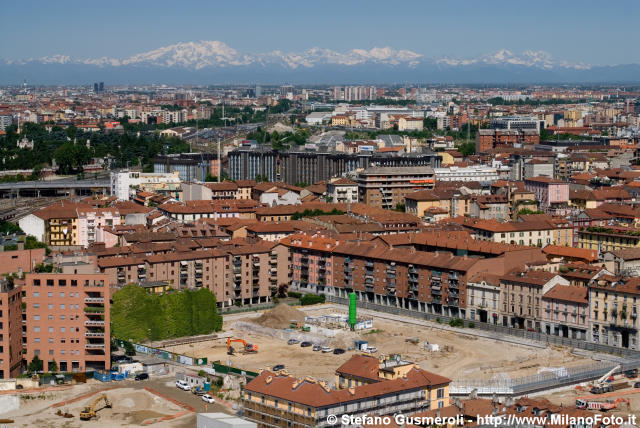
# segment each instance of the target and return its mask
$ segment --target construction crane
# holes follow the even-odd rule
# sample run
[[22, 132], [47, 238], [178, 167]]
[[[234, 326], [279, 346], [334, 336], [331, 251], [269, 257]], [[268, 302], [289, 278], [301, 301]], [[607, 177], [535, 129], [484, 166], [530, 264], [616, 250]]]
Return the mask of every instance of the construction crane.
[[235, 350], [231, 344], [231, 343], [236, 342], [242, 343], [243, 344], [243, 348], [242, 352], [246, 354], [247, 353], [257, 353], [258, 351], [258, 346], [256, 345], [247, 343], [245, 340], [241, 339], [237, 339], [227, 338], [227, 354], [230, 355], [234, 355], [235, 351]]
[[612, 386], [607, 383], [608, 378], [613, 375], [613, 373], [622, 368], [620, 365], [617, 365], [610, 370], [601, 377], [593, 382], [592, 385], [591, 392], [595, 394], [599, 394], [612, 391], [613, 390]]
[[104, 401], [105, 405], [103, 408], [111, 408], [112, 406], [111, 402], [107, 398], [106, 394], [103, 394], [94, 399], [90, 406], [84, 408], [84, 409], [79, 416], [81, 420], [89, 420], [97, 416], [96, 411], [96, 406], [102, 401]]
[[615, 400], [599, 401], [593, 401], [582, 399], [576, 399], [576, 409], [596, 410], [605, 411], [615, 409], [622, 403], [626, 403], [628, 408], [630, 405], [630, 400], [627, 398], [622, 398], [622, 397]]

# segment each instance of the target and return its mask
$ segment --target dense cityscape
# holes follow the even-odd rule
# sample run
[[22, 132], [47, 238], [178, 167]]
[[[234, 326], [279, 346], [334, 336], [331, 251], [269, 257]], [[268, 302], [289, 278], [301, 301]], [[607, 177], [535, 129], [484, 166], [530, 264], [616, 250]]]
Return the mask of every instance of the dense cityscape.
[[[640, 65], [617, 55], [621, 38], [634, 32], [622, 24], [599, 42], [596, 29], [574, 53], [542, 34], [535, 41], [555, 54], [533, 49], [523, 34], [538, 12], [522, 18], [522, 34], [508, 32], [515, 12], [508, 7], [489, 13], [471, 5], [478, 18], [459, 17], [479, 39], [461, 42], [452, 34], [428, 50], [415, 41], [458, 17], [454, 7], [415, 5], [404, 29], [395, 22], [368, 43], [337, 25], [331, 34], [281, 4], [257, 5], [242, 34], [231, 17], [245, 14], [233, 4], [214, 11], [205, 1], [200, 16], [183, 9], [175, 17], [200, 23], [179, 24], [194, 43], [156, 32], [151, 22], [169, 32], [167, 12], [154, 7], [133, 37], [127, 36], [142, 4], [119, 16], [105, 9], [103, 22], [85, 21], [86, 10], [68, 10], [87, 40], [69, 39], [63, 30], [55, 52], [36, 39], [63, 12], [34, 13], [33, 32], [0, 48], [0, 419], [1, 427], [170, 427], [227, 428], [388, 427], [631, 428], [640, 426], [640, 136]], [[485, 48], [496, 44], [489, 35], [499, 35], [505, 47], [521, 44], [522, 53]], [[383, 21], [387, 18], [345, 3], [345, 10]], [[481, 16], [505, 28], [477, 30]], [[581, 20], [592, 23], [599, 18], [586, 3]], [[287, 29], [264, 26], [276, 18], [290, 21]], [[12, 4], [4, 12], [17, 20], [23, 8]], [[415, 19], [443, 17], [422, 29]], [[298, 6], [321, 21], [328, 13]], [[108, 24], [110, 45], [97, 49]], [[208, 16], [219, 26], [200, 34]], [[549, 24], [570, 13], [561, 5]], [[630, 5], [623, 22], [629, 23], [638, 6]], [[1, 34], [16, 28], [12, 18]]]

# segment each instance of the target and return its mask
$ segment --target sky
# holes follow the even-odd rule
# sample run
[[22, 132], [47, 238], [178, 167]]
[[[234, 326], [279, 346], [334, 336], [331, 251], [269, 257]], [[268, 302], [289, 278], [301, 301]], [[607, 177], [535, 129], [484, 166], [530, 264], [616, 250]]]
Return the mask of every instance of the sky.
[[260, 53], [275, 50], [296, 53], [316, 46], [341, 51], [352, 49], [390, 46], [395, 49], [407, 49], [429, 57], [468, 58], [505, 49], [518, 53], [528, 50], [549, 52], [555, 59], [596, 65], [640, 63], [639, 35], [640, 0], [611, 0], [606, 2], [587, 0], [562, 1], [444, 0], [385, 0], [297, 1], [283, 0], [181, 0], [137, 0], [101, 2], [68, 0], [50, 1], [33, 0], [28, 2], [4, 1], [0, 9], [0, 58], [16, 60], [61, 54], [77, 58], [122, 58], [179, 42], [219, 40], [242, 53]]

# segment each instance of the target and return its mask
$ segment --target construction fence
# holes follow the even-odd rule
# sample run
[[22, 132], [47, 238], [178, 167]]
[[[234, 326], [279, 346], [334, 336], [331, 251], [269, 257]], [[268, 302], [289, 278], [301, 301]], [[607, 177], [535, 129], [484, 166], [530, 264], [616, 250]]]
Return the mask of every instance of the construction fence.
[[[181, 364], [195, 366], [207, 366], [208, 362], [206, 357], [192, 357], [144, 345], [132, 343], [130, 343], [133, 346], [137, 353], [139, 353], [153, 356], [160, 359], [170, 361]], [[119, 339], [115, 339], [115, 341], [119, 347], [123, 347], [129, 342]]]
[[[486, 331], [494, 332], [500, 335], [507, 335], [515, 337], [550, 344], [577, 348], [589, 351], [618, 355], [633, 359], [640, 359], [640, 352], [632, 349], [622, 348], [601, 344], [589, 342], [583, 340], [549, 335], [545, 333], [532, 331], [476, 321], [467, 320], [463, 320], [465, 327], [468, 327], [470, 322], [474, 322], [474, 328]], [[401, 316], [406, 316], [431, 321], [439, 320], [442, 324], [446, 324], [453, 318], [445, 315], [434, 314], [410, 309], [381, 305], [369, 302], [358, 301], [357, 306], [361, 308]], [[327, 295], [327, 302], [336, 303], [344, 305], [348, 305], [348, 299], [335, 296]]]

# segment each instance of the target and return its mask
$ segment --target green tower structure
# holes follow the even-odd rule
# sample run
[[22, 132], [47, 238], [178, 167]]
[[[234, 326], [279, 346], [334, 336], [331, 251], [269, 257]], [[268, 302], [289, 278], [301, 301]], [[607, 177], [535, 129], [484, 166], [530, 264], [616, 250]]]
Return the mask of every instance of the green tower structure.
[[356, 293], [352, 292], [349, 295], [349, 324], [352, 331], [357, 321], [357, 317], [356, 308], [357, 297]]

